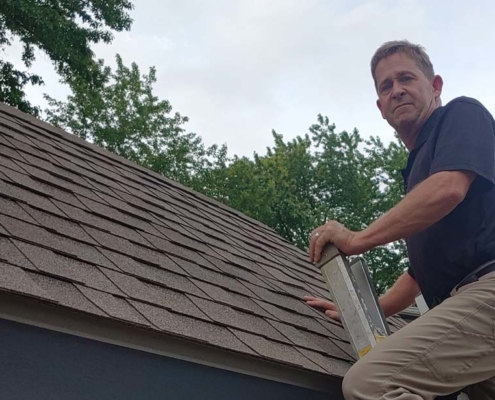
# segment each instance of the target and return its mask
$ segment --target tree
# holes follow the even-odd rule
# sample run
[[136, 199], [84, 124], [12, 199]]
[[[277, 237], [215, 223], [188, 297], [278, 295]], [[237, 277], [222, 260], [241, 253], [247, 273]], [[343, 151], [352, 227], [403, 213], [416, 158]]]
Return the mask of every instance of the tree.
[[[399, 202], [403, 195], [401, 170], [405, 165], [407, 157], [406, 149], [398, 139], [385, 147], [380, 138], [374, 137], [364, 140], [356, 129], [351, 133], [344, 131], [337, 134], [334, 125], [330, 125], [328, 119], [319, 115], [317, 124], [310, 127], [316, 147], [315, 157], [316, 163], [317, 188], [316, 195], [319, 200], [318, 225], [330, 219], [338, 220], [351, 230], [361, 230], [378, 218]], [[379, 293], [383, 293], [400, 275], [408, 265], [405, 245], [402, 240], [391, 244], [374, 249], [363, 256], [368, 264]]]
[[[357, 130], [337, 133], [334, 125], [329, 124], [329, 119], [320, 115], [307, 134], [286, 142], [281, 134], [273, 131], [274, 147], [268, 148], [265, 155], [254, 154], [253, 159], [234, 157], [230, 159], [226, 157], [204, 175], [198, 177], [204, 181], [195, 183], [196, 189], [272, 227], [282, 236], [302, 249], [307, 250], [310, 231], [330, 219], [338, 220], [352, 230], [361, 230], [397, 203], [402, 196], [402, 181], [400, 169], [404, 166], [407, 152], [398, 141], [385, 146], [378, 138], [363, 139]], [[383, 293], [397, 278], [407, 266], [405, 247], [401, 241], [369, 252], [364, 256], [370, 268], [379, 293]]]
[[273, 228], [286, 239], [303, 248], [307, 245], [308, 227], [314, 225], [314, 215], [313, 210], [315, 206], [312, 190], [314, 176], [313, 171], [313, 158], [310, 152], [311, 141], [309, 137], [299, 138], [286, 143], [281, 135], [274, 131], [272, 133], [275, 143], [273, 147], [267, 149], [267, 154], [263, 156], [255, 153], [253, 159], [235, 156], [231, 158], [224, 156], [221, 162], [211, 165], [204, 174], [197, 177], [194, 188], [254, 218]]
[[[400, 170], [406, 166], [407, 158], [407, 150], [396, 134], [395, 140], [386, 146], [376, 137], [371, 137], [367, 143], [371, 146], [369, 151], [370, 163], [376, 174], [380, 182], [382, 196], [380, 204], [380, 209], [376, 217], [381, 215], [394, 206], [402, 199], [404, 194], [403, 185], [403, 178]], [[375, 282], [378, 290], [381, 294], [393, 283], [408, 266], [406, 245], [404, 241], [400, 240], [390, 245], [378, 248], [368, 254], [367, 258]]]
[[[127, 12], [133, 8], [131, 0], [114, 0], [110, 1], [96, 0], [1, 0], [0, 5], [0, 49], [10, 46], [14, 37], [20, 40], [23, 45], [22, 61], [27, 68], [31, 67], [35, 59], [35, 48], [44, 52], [52, 61], [58, 73], [67, 81], [80, 80], [98, 88], [102, 83], [101, 71], [89, 46], [100, 42], [110, 43], [113, 37], [111, 31], [121, 31], [130, 29], [131, 20]], [[42, 85], [43, 81], [40, 76], [21, 71], [8, 62], [0, 60], [0, 100], [31, 114], [38, 115], [40, 110], [26, 99], [24, 89], [27, 84]]]
[[141, 75], [138, 65], [132, 63], [130, 68], [125, 66], [121, 57], [116, 55], [117, 68], [113, 73], [109, 67], [100, 67], [103, 80], [103, 87], [97, 91], [83, 82], [76, 81], [71, 84], [72, 94], [64, 101], [58, 101], [45, 94], [50, 108], [45, 110], [48, 121], [82, 138], [154, 171], [185, 184], [191, 186], [193, 178], [212, 163], [207, 156], [218, 157], [219, 148], [206, 149], [200, 137], [193, 133], [185, 133], [182, 125], [189, 120], [178, 113], [172, 114], [172, 106], [168, 100], [160, 100], [153, 93], [153, 86], [156, 82], [156, 69], [151, 67], [148, 74]]

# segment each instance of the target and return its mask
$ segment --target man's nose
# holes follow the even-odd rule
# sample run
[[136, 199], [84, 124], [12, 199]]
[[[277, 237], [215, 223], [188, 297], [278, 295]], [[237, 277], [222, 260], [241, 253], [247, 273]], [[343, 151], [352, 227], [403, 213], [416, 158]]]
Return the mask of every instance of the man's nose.
[[401, 84], [397, 82], [394, 82], [392, 90], [392, 97], [395, 99], [401, 98], [405, 93], [405, 91]]

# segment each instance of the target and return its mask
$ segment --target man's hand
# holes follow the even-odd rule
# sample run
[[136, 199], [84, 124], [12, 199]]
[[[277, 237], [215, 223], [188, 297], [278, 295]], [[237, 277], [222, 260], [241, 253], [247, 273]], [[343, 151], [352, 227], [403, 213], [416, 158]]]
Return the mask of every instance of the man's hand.
[[304, 299], [308, 305], [315, 307], [322, 308], [325, 310], [325, 314], [329, 317], [338, 321], [340, 321], [340, 317], [338, 313], [337, 308], [334, 303], [331, 302], [323, 299], [310, 296], [304, 296]]
[[[387, 319], [390, 316], [395, 315], [413, 304], [416, 297], [420, 294], [420, 290], [418, 284], [406, 270], [401, 276], [387, 292], [379, 298], [379, 303]], [[306, 302], [310, 306], [324, 309], [327, 316], [335, 320], [340, 321], [340, 317], [336, 305], [330, 301], [312, 296], [304, 296], [303, 298]]]
[[314, 262], [316, 263], [320, 261], [322, 250], [327, 243], [332, 243], [342, 252], [348, 256], [352, 255], [359, 254], [359, 249], [356, 242], [356, 232], [351, 231], [343, 226], [343, 225], [335, 221], [330, 221], [314, 230], [311, 235], [309, 252], [310, 254], [310, 262]]

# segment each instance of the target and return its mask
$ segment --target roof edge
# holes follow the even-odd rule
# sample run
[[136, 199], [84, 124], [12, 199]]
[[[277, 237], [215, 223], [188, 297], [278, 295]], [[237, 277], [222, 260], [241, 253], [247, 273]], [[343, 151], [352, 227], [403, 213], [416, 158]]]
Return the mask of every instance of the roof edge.
[[415, 319], [420, 317], [421, 315], [420, 309], [419, 308], [414, 306], [410, 306], [398, 313], [396, 314], [400, 317], [404, 319], [404, 317], [413, 318]]
[[0, 292], [0, 318], [76, 336], [146, 352], [191, 362], [203, 365], [310, 389], [341, 397], [341, 378], [331, 376], [309, 371], [209, 345], [164, 333], [160, 333], [133, 326], [114, 320], [110, 320], [88, 314], [67, 309], [63, 307], [41, 302], [34, 299], [6, 292]]

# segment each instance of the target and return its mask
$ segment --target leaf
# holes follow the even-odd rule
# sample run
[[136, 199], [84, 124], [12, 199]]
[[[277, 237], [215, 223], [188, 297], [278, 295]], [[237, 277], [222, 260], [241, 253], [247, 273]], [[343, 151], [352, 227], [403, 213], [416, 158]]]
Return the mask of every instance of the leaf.
[[[27, 68], [31, 67], [35, 60], [35, 48], [45, 53], [49, 57], [64, 82], [71, 83], [81, 80], [90, 86], [101, 87], [104, 82], [90, 46], [101, 42], [110, 43], [112, 39], [111, 31], [121, 31], [130, 29], [132, 21], [126, 12], [134, 8], [129, 0], [104, 1], [100, 0], [52, 0], [48, 1], [26, 0], [1, 0], [0, 5], [0, 50], [11, 44], [11, 38], [18, 38], [24, 45], [22, 61]], [[1, 101], [38, 116], [40, 110], [25, 100], [25, 88], [27, 84], [42, 85], [41, 77], [24, 73], [20, 69], [9, 64], [8, 68], [2, 67], [0, 79], [2, 83]]]

